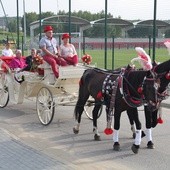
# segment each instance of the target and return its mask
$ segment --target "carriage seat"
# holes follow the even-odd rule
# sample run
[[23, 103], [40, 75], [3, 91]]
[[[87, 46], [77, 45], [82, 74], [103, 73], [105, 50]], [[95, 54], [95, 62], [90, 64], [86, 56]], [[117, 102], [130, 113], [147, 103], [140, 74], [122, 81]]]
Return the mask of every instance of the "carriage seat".
[[[78, 79], [77, 78], [79, 79], [82, 75], [85, 69], [85, 68], [82, 67], [77, 65], [77, 66], [70, 65], [68, 66], [59, 66], [59, 78], [57, 79], [76, 79], [74, 78]], [[44, 68], [44, 76], [48, 83], [49, 82], [50, 84], [54, 84], [56, 80], [56, 79], [50, 65], [47, 62], [43, 61], [45, 62], [38, 67], [40, 68]]]
[[9, 67], [10, 65], [11, 60], [16, 56], [9, 56], [11, 57], [7, 56], [0, 56], [0, 60], [2, 61], [0, 64], [0, 71], [5, 72], [11, 67]]
[[16, 56], [9, 56], [11, 57], [7, 56], [0, 56], [1, 61], [2, 59], [9, 67], [11, 60]]

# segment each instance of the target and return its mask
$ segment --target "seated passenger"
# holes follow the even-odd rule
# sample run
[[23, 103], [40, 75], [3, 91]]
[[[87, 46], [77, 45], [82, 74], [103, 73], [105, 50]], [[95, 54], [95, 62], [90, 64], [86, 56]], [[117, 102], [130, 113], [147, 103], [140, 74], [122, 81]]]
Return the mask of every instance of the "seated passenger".
[[14, 55], [12, 50], [10, 48], [10, 43], [7, 42], [5, 45], [5, 47], [2, 51], [2, 56], [6, 56], [10, 57]]
[[67, 33], [66, 33], [62, 35], [63, 44], [60, 45], [59, 49], [59, 53], [62, 58], [66, 60], [68, 65], [76, 65], [78, 62], [78, 58], [77, 53], [73, 44], [69, 43], [69, 38], [71, 38], [71, 36]]
[[27, 56], [26, 58], [26, 62], [27, 66], [26, 67], [21, 70], [23, 71], [36, 71], [38, 69], [38, 65], [42, 64], [43, 62], [43, 58], [42, 57], [37, 55], [37, 52], [35, 48], [31, 49], [31, 55]]
[[10, 63], [10, 68], [15, 70], [19, 70], [18, 71], [26, 67], [27, 65], [25, 60], [22, 56], [22, 54], [21, 50], [17, 49], [15, 53], [16, 53], [16, 57], [13, 58]]
[[53, 36], [53, 28], [50, 26], [45, 26], [44, 29], [45, 36], [42, 38], [41, 39], [39, 43], [40, 48], [42, 51], [42, 56], [45, 61], [49, 64], [51, 65], [53, 72], [56, 78], [60, 77], [59, 76], [59, 74], [58, 65], [65, 66], [67, 66], [67, 62], [62, 58], [61, 58], [58, 56], [57, 43], [56, 39]]

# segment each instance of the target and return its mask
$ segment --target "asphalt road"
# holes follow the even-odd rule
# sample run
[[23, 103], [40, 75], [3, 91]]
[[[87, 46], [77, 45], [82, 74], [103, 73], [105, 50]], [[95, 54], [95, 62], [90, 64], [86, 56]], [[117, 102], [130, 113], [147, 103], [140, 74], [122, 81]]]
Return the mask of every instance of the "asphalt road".
[[[169, 143], [170, 139], [170, 110], [167, 108], [163, 108], [163, 116], [164, 122], [162, 125], [158, 125], [153, 131], [153, 141], [155, 145], [155, 149], [146, 149], [146, 138], [143, 137], [139, 153], [135, 154], [130, 150], [133, 143], [132, 135], [126, 113], [122, 112], [121, 122], [120, 137], [121, 151], [114, 151], [113, 148], [112, 136], [106, 136], [103, 132], [106, 124], [105, 119], [106, 121], [104, 110], [102, 115], [98, 120], [98, 126], [102, 141], [94, 141], [92, 130], [92, 122], [84, 114], [83, 116], [79, 134], [77, 135], [73, 134], [73, 127], [75, 124], [73, 117], [74, 106], [58, 106], [56, 109], [54, 118], [52, 122], [49, 126], [45, 126], [41, 125], [36, 114], [35, 101], [25, 100], [24, 103], [19, 105], [9, 104], [6, 108], [0, 109], [0, 150], [1, 154], [0, 159], [0, 169], [14, 170], [17, 163], [17, 169], [51, 169], [49, 170], [58, 169], [69, 169], [110, 170], [155, 170], [169, 170], [170, 164], [170, 147]], [[140, 119], [145, 130], [144, 115], [141, 106], [140, 111]], [[9, 141], [10, 143], [10, 150], [9, 147]]]

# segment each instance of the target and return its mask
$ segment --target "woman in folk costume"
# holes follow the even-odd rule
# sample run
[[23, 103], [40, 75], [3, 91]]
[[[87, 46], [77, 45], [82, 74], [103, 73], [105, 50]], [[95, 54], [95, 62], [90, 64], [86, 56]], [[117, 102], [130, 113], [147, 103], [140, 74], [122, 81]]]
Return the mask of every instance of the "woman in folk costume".
[[135, 61], [138, 61], [141, 65], [144, 71], [145, 70], [151, 70], [153, 66], [152, 65], [150, 56], [145, 52], [143, 48], [139, 47], [136, 47], [135, 49], [138, 55], [138, 57], [132, 59], [131, 61], [132, 65]]

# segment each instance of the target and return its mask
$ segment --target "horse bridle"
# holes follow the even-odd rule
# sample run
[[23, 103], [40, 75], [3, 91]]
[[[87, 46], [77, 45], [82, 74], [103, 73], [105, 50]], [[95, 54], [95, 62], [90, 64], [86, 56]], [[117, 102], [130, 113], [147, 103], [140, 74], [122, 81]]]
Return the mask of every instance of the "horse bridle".
[[[170, 80], [170, 71], [165, 72], [161, 73], [157, 74], [159, 73], [157, 73], [153, 70], [152, 72], [156, 78], [158, 80], [159, 80], [163, 77], [164, 77], [169, 80]], [[166, 98], [166, 97], [170, 95], [167, 94], [167, 86], [164, 91], [160, 93], [157, 91], [158, 99], [160, 102]]]
[[[123, 95], [123, 99], [124, 98], [126, 103], [131, 107], [137, 107], [143, 104], [147, 105], [150, 104], [155, 107], [156, 106], [158, 106], [160, 102], [159, 101], [157, 95], [158, 97], [158, 91], [159, 85], [158, 81], [159, 82], [156, 76], [151, 72], [152, 77], [147, 77], [145, 76], [141, 85], [139, 88], [143, 89], [142, 90], [141, 92], [137, 91], [130, 83], [126, 78], [124, 75], [121, 75], [123, 80], [126, 81], [126, 82], [134, 93], [139, 97], [137, 99], [137, 97], [133, 99], [140, 101], [142, 102], [138, 104], [136, 104], [130, 103], [129, 100], [127, 100], [125, 96], [128, 95], [123, 93], [125, 93], [124, 90], [120, 90], [122, 95]], [[144, 86], [148, 81], [150, 82], [154, 82], [155, 96], [155, 102], [151, 101], [152, 100], [148, 101], [146, 100], [146, 96], [143, 93]], [[123, 84], [122, 87], [123, 89]]]
[[158, 107], [160, 102], [158, 96], [158, 90], [160, 86], [160, 79], [155, 76], [152, 72], [151, 70], [151, 73], [152, 77], [145, 77], [142, 84], [142, 86], [143, 88], [146, 82], [150, 83], [148, 82], [153, 83], [154, 88], [155, 92], [155, 102], [154, 102], [151, 100], [150, 100], [146, 102], [146, 95], [144, 95], [144, 99], [146, 104], [150, 104], [154, 107], [157, 108]]

